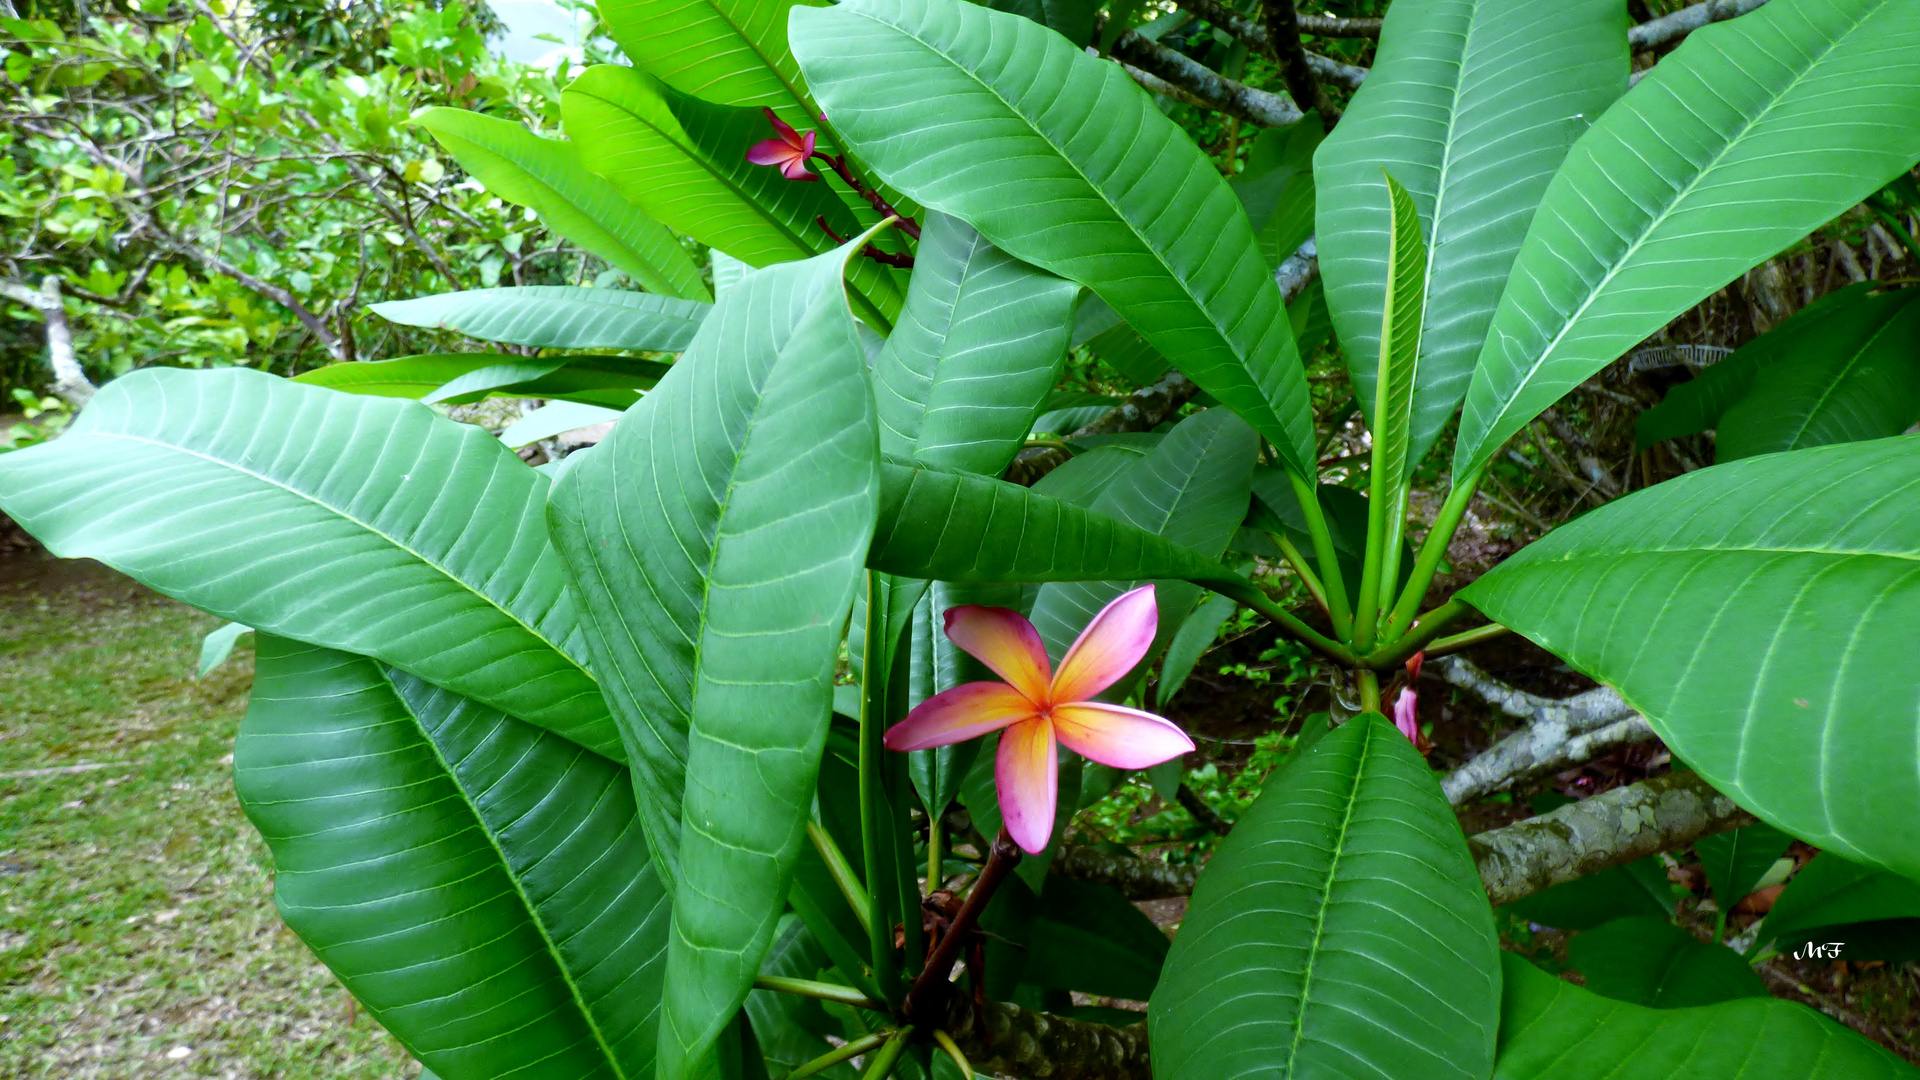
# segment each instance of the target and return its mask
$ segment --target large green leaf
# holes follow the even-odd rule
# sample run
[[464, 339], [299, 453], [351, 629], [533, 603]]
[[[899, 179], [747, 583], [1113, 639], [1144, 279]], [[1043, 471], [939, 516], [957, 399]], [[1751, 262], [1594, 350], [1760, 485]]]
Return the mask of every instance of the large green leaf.
[[1793, 0], [1698, 30], [1667, 56], [1577, 141], [1545, 193], [1514, 266], [1468, 390], [1454, 460], [1456, 479], [1489, 461], [1505, 440], [1564, 393], [1755, 263], [1772, 256], [1908, 169], [1920, 155], [1920, 6], [1901, 0]]
[[1765, 985], [1742, 957], [1727, 946], [1700, 941], [1689, 931], [1663, 918], [1635, 916], [1615, 919], [1573, 937], [1567, 945], [1569, 963], [1583, 974], [1587, 989], [1609, 998], [1662, 1009], [1707, 1005], [1743, 997], [1767, 997]]
[[1920, 878], [1920, 834], [1886, 824], [1920, 817], [1920, 784], [1911, 753], [1888, 753], [1920, 739], [1920, 668], [1911, 663], [1912, 628], [1920, 623], [1920, 517], [1912, 512], [1912, 494], [1920, 488], [1920, 438], [1902, 437], [1748, 459], [1691, 473], [1606, 505], [1521, 551], [1461, 593], [1474, 606], [1620, 691], [1675, 752], [1723, 792], [1768, 822], [1812, 844]]
[[1389, 265], [1390, 202], [1381, 169], [1406, 186], [1432, 241], [1426, 254], [1427, 293], [1411, 424], [1410, 457], [1416, 460], [1430, 447], [1463, 397], [1503, 287], [1542, 194], [1575, 138], [1627, 88], [1626, 10], [1615, 0], [1399, 0], [1388, 9], [1373, 69], [1315, 158], [1319, 260], [1330, 308], [1357, 395], [1371, 417]]
[[366, 659], [261, 634], [252, 700], [234, 748], [235, 786], [245, 810], [274, 853], [274, 899], [286, 921], [386, 1028], [445, 1080], [484, 1080], [509, 1075], [536, 1078], [651, 1078], [668, 920], [667, 894], [652, 871], [625, 769], [558, 737]]
[[[778, 169], [750, 164], [745, 157], [748, 147], [774, 135], [760, 109], [721, 106], [681, 93], [639, 70], [609, 65], [589, 67], [561, 96], [566, 128], [588, 168], [609, 180], [624, 196], [664, 224], [754, 267], [811, 257], [838, 247], [818, 218], [843, 238], [861, 230], [854, 216], [825, 183], [789, 182]], [[890, 319], [902, 300], [887, 268], [860, 258], [850, 272], [853, 284]]]
[[1126, 522], [998, 479], [912, 466], [888, 460], [883, 462], [880, 516], [868, 562], [871, 568], [905, 576], [952, 582], [1023, 582], [1158, 579], [1245, 586], [1245, 580], [1213, 559]]
[[586, 169], [572, 143], [539, 137], [518, 123], [459, 109], [435, 106], [415, 117], [487, 190], [509, 202], [532, 209], [550, 229], [626, 273], [651, 291], [692, 300], [709, 301], [713, 298], [698, 269], [677, 236], [629, 202], [610, 183]]
[[1151, 997], [1170, 948], [1167, 936], [1146, 915], [1111, 887], [1058, 876], [1049, 878], [1036, 903], [1021, 981], [1045, 989], [1075, 991], [1101, 996], [1143, 1001]]
[[955, 0], [851, 0], [831, 8], [794, 10], [792, 44], [827, 115], [881, 177], [922, 204], [966, 220], [1002, 251], [1089, 287], [1203, 389], [1247, 419], [1303, 475], [1313, 475], [1314, 435], [1306, 382], [1276, 284], [1238, 201], [1212, 163], [1117, 65], [1101, 61], [1032, 21]]
[[685, 348], [712, 307], [706, 303], [655, 294], [568, 286], [526, 286], [471, 290], [370, 305], [373, 312], [390, 321], [405, 325], [453, 330], [486, 341], [559, 349], [609, 348], [676, 353]]
[[773, 107], [789, 113], [788, 119], [796, 122], [813, 114], [802, 76], [787, 44], [788, 16], [796, 0], [598, 0], [597, 8], [615, 42], [633, 65], [684, 93], [724, 105]]
[[1246, 164], [1229, 182], [1241, 201], [1269, 263], [1276, 268], [1315, 232], [1316, 194], [1313, 171], [1315, 152], [1326, 135], [1320, 116], [1310, 112], [1294, 124], [1261, 132], [1248, 147]]
[[900, 319], [872, 368], [884, 453], [944, 468], [998, 476], [1012, 460], [1052, 389], [1065, 356], [1080, 286], [1006, 256], [958, 218], [930, 213], [916, 254], [912, 280]]
[[[1852, 862], [1825, 852], [1797, 872], [1780, 895], [1761, 927], [1760, 940], [1774, 940], [1776, 947], [1793, 948], [1797, 936], [1813, 930], [1864, 922], [1920, 918], [1920, 882]], [[1841, 957], [1865, 957], [1843, 951]]]
[[[1224, 409], [1209, 409], [1181, 421], [1151, 453], [1139, 458], [1111, 482], [1091, 504], [1091, 510], [1204, 556], [1219, 558], [1247, 513], [1251, 497], [1252, 470], [1260, 447], [1257, 435], [1241, 418]], [[1141, 574], [1122, 579], [1059, 581], [1042, 585], [1030, 616], [1056, 663], [1098, 612], [1119, 595], [1145, 582], [1150, 575]], [[1185, 581], [1162, 579], [1155, 583], [1160, 620], [1156, 640], [1141, 664], [1156, 660], [1198, 598], [1200, 587]], [[1131, 682], [1123, 679], [1115, 690]]]
[[1383, 717], [1368, 713], [1325, 735], [1274, 777], [1202, 871], [1149, 1012], [1155, 1074], [1163, 1080], [1234, 1080], [1248, 1076], [1422, 1078], [1485, 1077], [1491, 1068], [1500, 1002], [1499, 948], [1484, 893], [1458, 825], [1426, 762]]
[[[639, 390], [651, 387], [670, 365], [639, 359], [615, 356], [553, 356], [538, 358], [492, 353], [418, 354], [380, 361], [352, 361], [317, 367], [294, 377], [293, 381], [354, 394], [436, 400], [465, 397], [477, 387], [470, 400], [492, 395], [567, 399], [625, 394], [621, 407], [632, 404]], [[474, 377], [464, 393], [454, 382]]]
[[1749, 999], [1687, 1009], [1654, 1009], [1604, 998], [1549, 975], [1522, 958], [1510, 953], [1502, 955], [1505, 979], [1500, 1012], [1500, 1050], [1493, 1075], [1496, 1080], [1614, 1080], [1625, 1075], [1644, 1080], [1910, 1080], [1917, 1074], [1887, 1051], [1801, 1004], [1771, 999]]
[[1692, 379], [1672, 387], [1658, 405], [1644, 411], [1636, 422], [1636, 450], [1644, 450], [1659, 441], [1701, 433], [1715, 427], [1723, 414], [1749, 391], [1759, 370], [1784, 358], [1815, 350], [1843, 348], [1872, 333], [1873, 321], [1860, 318], [1859, 307], [1874, 303], [1870, 293], [1880, 285], [1869, 280], [1830, 293], [1696, 374]]
[[1901, 433], [1920, 418], [1920, 302], [1920, 289], [1908, 289], [1868, 300], [1847, 320], [1827, 320], [1832, 331], [1865, 330], [1844, 340], [1825, 339], [1816, 346], [1758, 369], [1750, 390], [1718, 419], [1715, 446], [1718, 461], [1829, 444], [1881, 438]]
[[726, 291], [698, 337], [660, 385], [625, 415], [590, 459], [567, 474], [551, 500], [556, 536], [591, 619], [593, 653], [636, 771], [649, 838], [674, 887], [674, 919], [661, 1030], [661, 1069], [664, 1080], [684, 1079], [744, 999], [777, 922], [801, 841], [831, 707], [834, 660], [872, 531], [878, 489], [876, 425], [863, 352], [840, 279], [853, 248], [757, 271]]
[[619, 737], [585, 661], [587, 650], [544, 519], [547, 483], [484, 430], [446, 420], [419, 403], [338, 393], [243, 369], [200, 372], [155, 368], [109, 382], [58, 441], [0, 456], [0, 507], [60, 556], [97, 558], [166, 595], [259, 630], [374, 657], [615, 757], [623, 755]]

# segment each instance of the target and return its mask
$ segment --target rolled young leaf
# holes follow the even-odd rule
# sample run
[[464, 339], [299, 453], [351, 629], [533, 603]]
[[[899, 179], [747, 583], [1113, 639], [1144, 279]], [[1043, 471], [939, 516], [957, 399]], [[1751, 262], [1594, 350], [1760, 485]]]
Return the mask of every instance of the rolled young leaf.
[[418, 403], [339, 393], [244, 369], [197, 372], [153, 367], [107, 383], [60, 440], [0, 456], [0, 507], [59, 556], [96, 558], [168, 596], [261, 631], [374, 657], [615, 758], [624, 757], [619, 735], [586, 662], [587, 650], [545, 522], [547, 482], [482, 429], [444, 419]]
[[381, 318], [405, 325], [454, 330], [481, 340], [556, 349], [610, 348], [675, 353], [685, 348], [712, 305], [648, 293], [565, 286], [529, 286], [471, 290], [370, 305]]
[[1504, 985], [1500, 1014], [1499, 1053], [1493, 1080], [1608, 1080], [1628, 1074], [1638, 1080], [1862, 1080], [1913, 1080], [1917, 1072], [1882, 1048], [1802, 1004], [1772, 999], [1748, 999], [1688, 1009], [1652, 1009], [1602, 997], [1547, 974], [1517, 954], [1503, 953]]
[[1514, 264], [1467, 394], [1452, 467], [1456, 481], [1477, 471], [1511, 435], [1569, 390], [1731, 279], [1846, 210], [1920, 159], [1920, 6], [1901, 0], [1794, 0], [1696, 30], [1580, 137], [1549, 186]]
[[1064, 360], [1081, 287], [1001, 253], [963, 221], [935, 212], [925, 223], [902, 316], [872, 368], [884, 453], [938, 467], [998, 476], [1013, 459], [1052, 388]]
[[615, 763], [513, 718], [359, 657], [260, 634], [254, 694], [234, 748], [235, 786], [243, 807], [274, 853], [274, 900], [286, 922], [407, 1050], [446, 1080], [625, 1078], [650, 1078], [667, 936], [668, 896], [651, 869], [626, 771]]
[[784, 905], [827, 731], [835, 656], [871, 536], [878, 493], [877, 427], [864, 357], [841, 277], [863, 237], [828, 255], [757, 271], [727, 290], [682, 359], [553, 494], [551, 516], [575, 586], [591, 616], [593, 653], [626, 743], [653, 853], [674, 890], [674, 922], [660, 1031], [662, 1080], [685, 1080], [744, 1000]]
[[1484, 1078], [1491, 1069], [1500, 1007], [1500, 953], [1484, 891], [1456, 820], [1426, 762], [1384, 717], [1366, 713], [1319, 738], [1310, 749], [1275, 774], [1200, 875], [1149, 1011], [1155, 1076], [1168, 1080], [1239, 1080], [1245, 1076]]
[[487, 190], [507, 201], [534, 210], [548, 228], [623, 271], [651, 291], [700, 302], [713, 298], [693, 260], [675, 235], [622, 196], [609, 182], [587, 170], [571, 142], [541, 137], [514, 122], [460, 109], [433, 107], [417, 115], [412, 122], [426, 128]]
[[949, 582], [1026, 582], [1154, 579], [1246, 586], [1245, 580], [1215, 560], [1125, 522], [1004, 481], [974, 475], [916, 467], [889, 460], [883, 462], [880, 515], [867, 565], [886, 572]]
[[1387, 276], [1371, 429], [1373, 438], [1366, 565], [1356, 602], [1362, 646], [1370, 644], [1377, 614], [1393, 605], [1411, 468], [1412, 420], [1426, 291], [1427, 247], [1416, 208], [1410, 194], [1389, 174], [1386, 179], [1391, 210]]
[[840, 132], [886, 182], [924, 205], [963, 219], [1012, 256], [1089, 287], [1192, 380], [1270, 439], [1297, 474], [1314, 476], [1314, 430], [1304, 374], [1277, 288], [1240, 203], [1214, 166], [1123, 72], [1031, 21], [956, 0], [852, 0], [830, 8], [796, 8], [790, 40], [817, 97]]
[[[355, 394], [416, 399], [457, 397], [477, 391], [474, 401], [489, 395], [569, 399], [627, 394], [622, 406], [630, 405], [641, 389], [650, 388], [670, 365], [634, 358], [604, 355], [528, 357], [493, 353], [451, 353], [405, 356], [383, 361], [349, 361], [311, 369], [293, 378], [294, 382]], [[507, 376], [511, 367], [533, 378], [504, 381], [492, 376]], [[463, 388], [452, 384], [472, 376], [476, 381]]]
[[1613, 0], [1576, 0], [1542, 5], [1530, 0], [1398, 0], [1387, 9], [1374, 66], [1314, 160], [1319, 260], [1328, 302], [1360, 404], [1371, 418], [1387, 278], [1391, 209], [1382, 169], [1408, 189], [1430, 242], [1425, 259], [1426, 296], [1407, 456], [1415, 462], [1427, 451], [1461, 401], [1520, 244], [1548, 183], [1576, 138], [1626, 90], [1629, 67], [1625, 9]]
[[1920, 438], [1910, 436], [1753, 458], [1697, 471], [1610, 503], [1525, 548], [1460, 593], [1472, 605], [1618, 690], [1679, 756], [1719, 790], [1762, 819], [1809, 843], [1913, 877], [1920, 877], [1920, 835], [1886, 824], [1920, 817], [1920, 783], [1910, 755], [1884, 751], [1920, 740], [1920, 668], [1910, 662], [1912, 627], [1920, 623], [1920, 523], [1907, 496], [1920, 488]]

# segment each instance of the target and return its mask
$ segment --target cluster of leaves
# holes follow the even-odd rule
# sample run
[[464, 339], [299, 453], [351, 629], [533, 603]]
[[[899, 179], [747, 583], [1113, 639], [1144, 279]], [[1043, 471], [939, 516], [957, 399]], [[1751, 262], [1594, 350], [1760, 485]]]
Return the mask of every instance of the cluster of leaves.
[[[509, 65], [489, 56], [479, 26], [464, 6], [270, 5], [253, 15], [229, 15], [152, 0], [141, 7], [95, 13], [77, 24], [47, 17], [6, 20], [0, 128], [0, 276], [35, 287], [49, 274], [63, 279], [78, 355], [96, 380], [152, 364], [191, 367], [243, 364], [288, 373], [355, 356], [420, 350], [434, 335], [396, 331], [367, 315], [363, 299], [480, 284], [574, 280], [603, 266], [553, 242], [543, 226], [447, 167], [408, 119], [422, 105], [457, 104], [540, 126], [558, 123], [556, 73]], [[16, 316], [0, 346], [0, 388], [43, 386], [42, 336], [30, 318]]]
[[[874, 1080], [932, 1072], [932, 1032], [1048, 1075], [1139, 1074], [1141, 1037], [1049, 1019], [1043, 1062], [998, 1001], [1067, 1011], [1074, 992], [1149, 1000], [1153, 1074], [1166, 1080], [1259, 1074], [1452, 1077], [1897, 1077], [1912, 1070], [1813, 1012], [1720, 983], [1683, 1010], [1621, 978], [1582, 990], [1501, 953], [1475, 858], [1427, 761], [1383, 714], [1382, 682], [1472, 607], [1613, 685], [1703, 779], [1783, 833], [1818, 846], [1840, 885], [1920, 879], [1920, 842], [1885, 821], [1920, 797], [1910, 759], [1920, 683], [1900, 665], [1916, 607], [1913, 436], [1847, 442], [1880, 429], [1812, 425], [1788, 452], [1744, 457], [1632, 494], [1549, 535], [1433, 610], [1420, 609], [1470, 497], [1502, 444], [1553, 402], [1717, 288], [1903, 175], [1920, 159], [1920, 9], [1907, 0], [1782, 0], [1696, 35], [1629, 90], [1626, 24], [1615, 0], [1401, 0], [1388, 11], [1376, 66], [1331, 135], [1306, 127], [1255, 140], [1263, 166], [1228, 179], [1122, 68], [1085, 51], [1090, 9], [998, 12], [957, 0], [848, 0], [836, 6], [607, 0], [601, 13], [632, 66], [593, 65], [558, 95], [566, 141], [473, 110], [433, 109], [418, 120], [476, 179], [649, 290], [517, 285], [380, 304], [392, 323], [460, 331], [519, 350], [332, 364], [288, 381], [255, 371], [140, 371], [112, 382], [58, 441], [0, 458], [0, 506], [61, 554], [90, 556], [259, 633], [257, 691], [234, 756], [239, 797], [274, 850], [281, 912], [359, 999], [438, 1075], [758, 1077], [770, 1064], [823, 1072], [866, 1050]], [[1109, 695], [1136, 703], [1171, 698], [1239, 603], [1343, 672], [1358, 714], [1264, 748], [1272, 768], [1203, 872], [1172, 947], [1116, 891], [1047, 874], [1075, 809], [1124, 778], [1063, 754], [1052, 843], [1004, 880], [994, 739], [888, 756], [880, 734], [914, 707], [983, 673], [939, 631], [939, 613], [966, 602], [1019, 609], [1056, 659], [1111, 599], [1151, 581], [1163, 616], [1148, 652]], [[1076, 342], [1140, 383], [1177, 366], [1206, 406], [1153, 431], [1082, 438], [1055, 386]], [[532, 470], [500, 440], [405, 400], [491, 396], [546, 397], [545, 427], [616, 416], [603, 443]], [[1414, 465], [1451, 433], [1453, 487], [1417, 550], [1406, 537]], [[1355, 406], [1366, 419], [1365, 490], [1326, 482], [1320, 412], [1342, 424]], [[1304, 357], [1335, 333], [1356, 400], [1328, 411], [1309, 385]], [[1308, 623], [1243, 571], [1248, 556], [1285, 564], [1324, 622]], [[1036, 432], [1073, 457], [1028, 488], [997, 479]], [[1274, 276], [1311, 227], [1326, 288], [1288, 300]], [[963, 860], [947, 851], [946, 810], [959, 800], [981, 833]], [[752, 165], [774, 133], [821, 177]], [[947, 962], [967, 948], [979, 1006], [948, 996]], [[964, 907], [941, 899], [953, 865], [979, 869]], [[1805, 920], [1887, 909], [1807, 900]], [[1732, 883], [1759, 857], [1712, 855]]]

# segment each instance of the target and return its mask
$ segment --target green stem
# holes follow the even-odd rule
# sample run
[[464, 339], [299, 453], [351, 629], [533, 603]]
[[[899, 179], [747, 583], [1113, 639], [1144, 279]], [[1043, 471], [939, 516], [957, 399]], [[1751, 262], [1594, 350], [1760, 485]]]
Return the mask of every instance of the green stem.
[[1323, 583], [1306, 562], [1304, 554], [1300, 552], [1295, 544], [1283, 533], [1271, 533], [1267, 534], [1274, 542], [1301, 580], [1305, 588], [1320, 607], [1331, 615], [1331, 611]]
[[883, 1013], [889, 1011], [886, 1003], [873, 999], [853, 988], [819, 981], [766, 975], [759, 975], [754, 978], [753, 988], [829, 1001]]
[[943, 859], [943, 840], [944, 832], [941, 814], [932, 814], [929, 818], [928, 849], [928, 860], [926, 890], [929, 894], [939, 889], [944, 876]]
[[862, 1080], [887, 1080], [899, 1058], [903, 1052], [914, 1029], [910, 1024], [902, 1027], [891, 1036], [872, 1057], [866, 1070], [862, 1075]]
[[1380, 637], [1389, 642], [1396, 640], [1413, 619], [1483, 476], [1486, 468], [1484, 463], [1462, 478], [1450, 492], [1421, 546], [1405, 590], [1394, 607]]
[[1319, 633], [1267, 596], [1256, 586], [1248, 582], [1207, 581], [1206, 586], [1229, 597], [1275, 622], [1291, 636], [1347, 667], [1359, 667], [1364, 663], [1359, 655], [1346, 646]]
[[807, 1063], [797, 1067], [786, 1075], [785, 1080], [802, 1080], [882, 1045], [897, 1033], [890, 1029], [852, 1040]]
[[1507, 627], [1494, 623], [1435, 640], [1425, 647], [1425, 651], [1429, 657], [1436, 657], [1459, 651], [1485, 641], [1496, 639], [1511, 632]]
[[949, 1034], [945, 1030], [935, 1029], [934, 1040], [949, 1056], [961, 1071], [965, 1080], [975, 1080], [975, 1072], [970, 1062]]
[[[881, 817], [885, 809], [883, 784], [884, 749], [881, 741], [886, 689], [885, 606], [879, 572], [866, 572], [866, 600], [858, 754], [859, 786], [858, 794], [865, 882], [876, 884], [889, 880]], [[898, 996], [900, 973], [889, 932], [891, 928], [881, 904], [882, 888], [869, 890], [868, 917], [864, 920], [876, 982], [889, 998]]]
[[1294, 475], [1289, 469], [1288, 476], [1306, 518], [1317, 562], [1326, 572], [1323, 578], [1328, 604], [1329, 615], [1335, 636], [1347, 640], [1352, 632], [1352, 617], [1344, 582], [1334, 550], [1331, 534], [1318, 500], [1317, 487], [1304, 478]]
[[810, 819], [806, 824], [807, 833], [828, 868], [831, 875], [852, 909], [864, 932], [871, 934], [872, 900], [831, 835]]
[[1423, 614], [1418, 622], [1407, 634], [1395, 641], [1384, 644], [1367, 655], [1366, 660], [1368, 666], [1376, 670], [1388, 670], [1398, 666], [1427, 646], [1451, 622], [1472, 609], [1460, 598], [1452, 598], [1445, 603]]
[[1363, 669], [1356, 672], [1356, 679], [1360, 695], [1361, 712], [1382, 713], [1380, 689], [1376, 673], [1371, 670]]

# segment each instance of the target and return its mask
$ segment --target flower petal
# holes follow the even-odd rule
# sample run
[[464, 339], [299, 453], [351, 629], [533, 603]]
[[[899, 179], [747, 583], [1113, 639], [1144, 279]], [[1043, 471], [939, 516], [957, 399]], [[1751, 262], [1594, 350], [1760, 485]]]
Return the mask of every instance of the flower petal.
[[884, 734], [886, 748], [897, 751], [912, 751], [947, 745], [983, 735], [1037, 715], [1034, 704], [1010, 686], [996, 682], [971, 682], [954, 687], [925, 700]]
[[1037, 854], [1046, 848], [1053, 830], [1058, 795], [1057, 757], [1052, 723], [1036, 719], [1010, 726], [1002, 733], [996, 759], [996, 787], [1005, 827], [1016, 843], [1029, 854]]
[[1131, 671], [1147, 653], [1154, 639], [1157, 625], [1157, 609], [1153, 585], [1145, 585], [1116, 598], [1094, 617], [1066, 654], [1052, 682], [1050, 700], [1061, 702], [1077, 702], [1091, 699]]
[[818, 179], [817, 175], [806, 168], [806, 157], [796, 154], [780, 166], [782, 174], [787, 180], [800, 181], [813, 181]]
[[963, 605], [947, 609], [944, 615], [945, 632], [953, 643], [979, 660], [1037, 705], [1044, 705], [1048, 700], [1051, 666], [1042, 640], [1030, 621], [1011, 609], [974, 605]]
[[1177, 725], [1162, 717], [1142, 711], [1098, 702], [1079, 702], [1053, 707], [1051, 715], [1057, 738], [1070, 749], [1098, 763], [1126, 770], [1146, 768], [1194, 750], [1194, 743]]
[[763, 112], [782, 140], [791, 146], [797, 148], [800, 144], [800, 136], [794, 128], [780, 119], [772, 109], [763, 106]]
[[1417, 696], [1414, 690], [1407, 688], [1400, 692], [1392, 707], [1394, 724], [1399, 731], [1417, 745], [1420, 741], [1417, 717]]
[[750, 163], [758, 165], [777, 165], [782, 164], [794, 158], [796, 153], [793, 147], [780, 139], [769, 139], [756, 143], [747, 150], [746, 158]]

